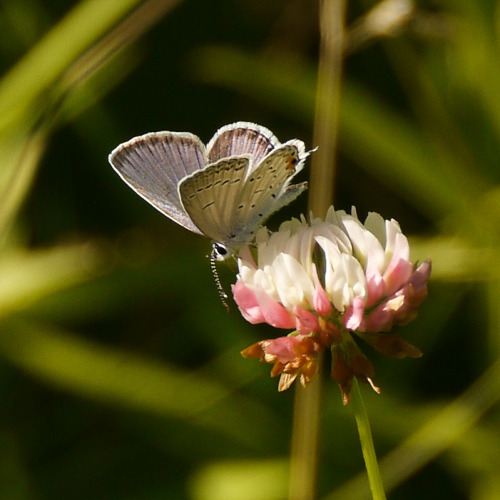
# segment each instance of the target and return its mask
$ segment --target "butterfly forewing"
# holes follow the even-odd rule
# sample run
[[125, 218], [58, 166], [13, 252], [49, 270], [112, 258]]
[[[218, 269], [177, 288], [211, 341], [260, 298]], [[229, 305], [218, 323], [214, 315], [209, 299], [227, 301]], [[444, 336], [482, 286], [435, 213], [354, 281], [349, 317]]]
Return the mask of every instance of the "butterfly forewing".
[[110, 163], [126, 183], [142, 197], [161, 212], [186, 228], [196, 233], [201, 233], [185, 211], [179, 197], [177, 186], [181, 180], [195, 171], [203, 168], [206, 161], [205, 154], [205, 147], [197, 136], [188, 133], [158, 132], [140, 136], [118, 146], [109, 156]]
[[260, 163], [263, 158], [279, 145], [279, 142], [272, 132], [266, 128], [256, 124], [248, 122], [238, 122], [233, 124], [225, 126], [218, 130], [207, 146], [207, 154], [210, 163], [220, 159], [238, 155], [247, 154], [252, 155], [252, 163], [251, 168], [255, 168]]
[[241, 193], [249, 164], [249, 158], [242, 156], [223, 159], [208, 166], [204, 169], [196, 172], [182, 180], [179, 186], [179, 194], [185, 210], [197, 227], [207, 236], [220, 243], [229, 244], [233, 237], [231, 225], [233, 211], [241, 198]]

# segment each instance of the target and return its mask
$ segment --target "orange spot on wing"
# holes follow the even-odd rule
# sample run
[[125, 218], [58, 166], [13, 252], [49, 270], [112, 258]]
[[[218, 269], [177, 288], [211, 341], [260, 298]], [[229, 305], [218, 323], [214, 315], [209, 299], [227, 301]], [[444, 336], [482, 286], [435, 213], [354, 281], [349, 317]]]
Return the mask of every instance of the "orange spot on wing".
[[287, 159], [287, 164], [286, 169], [291, 170], [293, 170], [294, 169], [296, 164], [297, 164], [297, 160], [295, 157], [291, 156]]

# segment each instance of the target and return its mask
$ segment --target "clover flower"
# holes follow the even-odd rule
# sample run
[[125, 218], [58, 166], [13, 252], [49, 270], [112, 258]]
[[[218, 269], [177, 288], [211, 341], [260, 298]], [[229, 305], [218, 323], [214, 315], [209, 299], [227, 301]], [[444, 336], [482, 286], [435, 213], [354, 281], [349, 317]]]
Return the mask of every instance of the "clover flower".
[[369, 343], [377, 350], [389, 356], [398, 358], [422, 356], [420, 350], [394, 334], [386, 333], [394, 326], [407, 323], [416, 317], [418, 307], [427, 296], [427, 283], [431, 270], [431, 262], [427, 261], [417, 267], [410, 260], [409, 243], [395, 220], [384, 220], [379, 214], [370, 213], [364, 223], [360, 223], [354, 208], [350, 215], [343, 211], [335, 211], [331, 206], [324, 221], [316, 218], [308, 224], [304, 217], [283, 223], [277, 232], [271, 233], [264, 227], [256, 235], [254, 256], [249, 246], [243, 247], [238, 258], [239, 275], [232, 288], [235, 301], [245, 319], [251, 323], [267, 323], [277, 328], [294, 329], [290, 335], [258, 342], [241, 352], [246, 357], [255, 358], [273, 364], [272, 376], [280, 375], [279, 391], [287, 389], [298, 376], [304, 386], [315, 377], [318, 369], [318, 356], [326, 347], [332, 351], [332, 376], [339, 384], [346, 404], [354, 376], [370, 384], [374, 390], [379, 391], [373, 382], [374, 368], [355, 342], [353, 334]]

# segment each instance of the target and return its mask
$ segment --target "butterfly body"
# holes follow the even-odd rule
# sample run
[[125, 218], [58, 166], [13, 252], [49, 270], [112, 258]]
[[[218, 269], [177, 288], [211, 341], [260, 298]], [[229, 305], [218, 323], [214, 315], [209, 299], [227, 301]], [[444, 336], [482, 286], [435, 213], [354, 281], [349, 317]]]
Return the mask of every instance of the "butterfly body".
[[206, 147], [197, 136], [189, 133], [169, 132], [150, 133], [135, 138], [120, 145], [111, 152], [109, 160], [114, 169], [131, 188], [162, 213], [190, 231], [207, 236], [215, 242], [214, 249], [215, 258], [221, 260], [244, 244], [251, 241], [256, 230], [271, 214], [291, 202], [307, 187], [307, 182], [291, 185], [290, 180], [302, 169], [307, 155], [303, 141], [294, 139], [282, 144], [267, 128], [248, 122], [238, 122], [219, 129]]

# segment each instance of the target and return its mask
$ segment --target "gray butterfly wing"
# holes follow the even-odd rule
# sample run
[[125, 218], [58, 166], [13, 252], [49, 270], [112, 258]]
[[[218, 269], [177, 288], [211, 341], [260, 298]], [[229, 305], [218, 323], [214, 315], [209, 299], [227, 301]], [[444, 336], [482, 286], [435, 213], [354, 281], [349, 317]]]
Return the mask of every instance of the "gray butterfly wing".
[[195, 233], [203, 234], [186, 212], [180, 200], [177, 186], [183, 178], [204, 167], [206, 163], [206, 152], [205, 147], [198, 137], [189, 133], [167, 132], [156, 132], [136, 137], [120, 145], [112, 151], [109, 157], [109, 162], [122, 179], [138, 194], [158, 210], [185, 228]]
[[217, 242], [225, 244], [234, 237], [231, 226], [234, 211], [238, 209], [241, 198], [241, 193], [249, 166], [249, 156], [237, 156], [220, 160], [192, 174], [181, 181], [179, 185], [179, 195], [185, 210], [195, 225], [207, 236]]
[[238, 122], [225, 126], [219, 129], [207, 145], [207, 150], [208, 162], [212, 163], [224, 158], [241, 155], [248, 154], [252, 156], [252, 160], [251, 169], [259, 164], [264, 157], [268, 155], [271, 151], [280, 145], [279, 141], [273, 133], [265, 127], [249, 122]]

